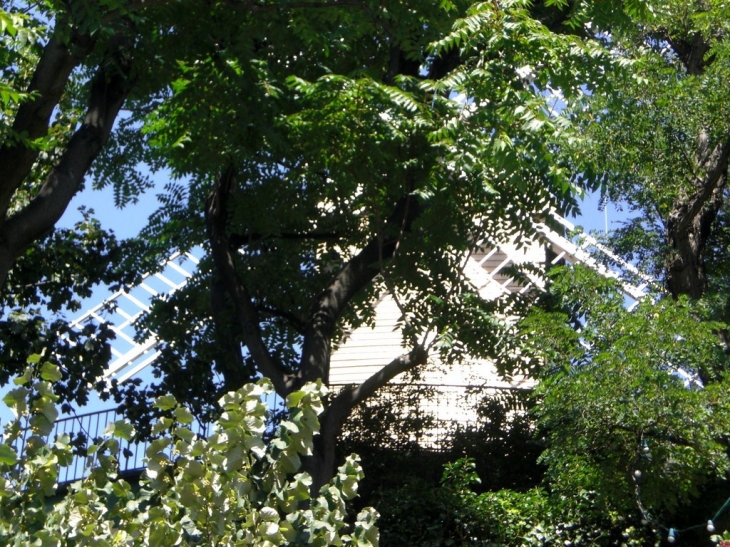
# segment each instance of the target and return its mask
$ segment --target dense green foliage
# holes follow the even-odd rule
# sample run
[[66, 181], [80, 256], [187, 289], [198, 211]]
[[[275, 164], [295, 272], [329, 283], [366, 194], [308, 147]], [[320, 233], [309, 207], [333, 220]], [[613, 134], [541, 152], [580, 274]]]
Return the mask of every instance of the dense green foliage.
[[[418, 453], [389, 460], [400, 467], [400, 482], [380, 470], [380, 488], [370, 498], [382, 514], [383, 545], [662, 545], [671, 527], [680, 530], [681, 545], [709, 545], [710, 535], [705, 525], [727, 500], [728, 449], [727, 433], [730, 428], [730, 389], [727, 376], [728, 358], [716, 333], [726, 325], [706, 319], [704, 306], [688, 299], [648, 298], [629, 312], [619, 284], [584, 267], [556, 268], [551, 275], [551, 288], [514, 329], [523, 351], [517, 363], [541, 380], [535, 394], [537, 403], [530, 412], [535, 430], [522, 433], [528, 441], [540, 443], [545, 473], [537, 488], [525, 482], [507, 490], [494, 481], [501, 468], [481, 465], [486, 491], [475, 473], [475, 462], [465, 461], [447, 467], [440, 485], [417, 467]], [[514, 471], [530, 472], [528, 464], [511, 455]], [[728, 528], [726, 513], [713, 526], [720, 532]], [[512, 449], [510, 443], [491, 448], [495, 452]], [[480, 456], [473, 446], [464, 445], [465, 453]], [[387, 460], [379, 465], [388, 469]]]
[[[157, 300], [143, 323], [163, 340], [152, 386], [114, 386], [109, 393], [135, 417], [144, 416], [151, 400], [173, 394], [199, 416], [219, 413], [214, 401], [263, 373], [283, 398], [317, 378], [328, 384], [330, 355], [348, 331], [373, 321], [373, 306], [385, 289], [395, 296], [402, 315], [404, 353], [363, 383], [333, 394], [310, 460], [315, 492], [336, 473], [333, 456], [336, 439], [351, 410], [401, 372], [417, 370], [436, 353], [446, 362], [501, 354], [504, 373], [526, 371], [542, 380], [535, 413], [547, 476], [541, 490], [476, 494], [469, 466], [451, 467], [439, 491], [418, 484], [383, 499], [391, 542], [415, 543], [414, 529], [425, 532], [421, 544], [625, 543], [658, 540], [672, 522], [694, 518], [688, 509], [699, 496], [714, 504], [713, 490], [727, 475], [728, 242], [726, 192], [730, 147], [726, 2], [636, 1], [471, 2], [159, 0], [147, 2], [20, 2], [0, 2], [0, 178], [1, 382], [24, 370], [29, 353], [54, 355], [62, 374], [41, 368], [29, 425], [43, 435], [56, 414], [52, 403], [84, 402], [109, 358], [110, 336], [103, 327], [72, 334], [58, 311], [76, 309], [95, 283], [124, 286], [172, 252], [202, 245], [205, 256], [193, 281], [168, 300]], [[669, 290], [628, 313], [617, 287], [578, 268], [554, 277], [548, 295], [511, 330], [502, 323], [503, 303], [481, 300], [464, 271], [463, 257], [475, 244], [531, 237], [532, 219], [575, 210], [575, 193], [595, 188], [639, 214], [610, 239], [618, 252], [648, 269]], [[84, 184], [114, 185], [117, 204], [132, 206], [149, 184], [149, 173], [165, 169], [172, 177], [148, 226], [137, 240], [119, 242], [89, 215], [75, 230], [53, 230], [54, 223]], [[152, 473], [153, 502], [132, 499], [108, 518], [144, 522], [151, 533], [201, 535], [188, 488], [211, 486], [179, 467], [180, 492]], [[53, 486], [52, 460], [69, 454], [62, 439], [49, 448], [31, 442], [25, 456], [37, 485], [26, 491], [36, 505]], [[71, 510], [102, 510], [104, 496], [88, 485], [72, 495], [55, 523], [78, 527]], [[10, 504], [10, 525], [27, 526], [16, 535], [39, 533], [46, 514]], [[287, 425], [288, 439], [266, 449], [295, 470], [296, 426]], [[142, 518], [164, 507], [179, 517], [168, 530]], [[246, 521], [231, 515], [217, 534], [246, 534]], [[205, 472], [217, 473], [219, 446], [209, 442], [202, 460], [211, 457]], [[182, 428], [177, 430], [180, 456], [197, 469]], [[525, 486], [502, 470], [490, 486]], [[281, 508], [291, 523], [308, 518], [301, 508]], [[112, 459], [93, 478], [103, 487]], [[18, 463], [3, 444], [4, 466]], [[21, 411], [26, 391], [10, 397]], [[509, 314], [521, 312], [523, 302], [510, 302]], [[116, 496], [134, 496], [117, 482]], [[235, 500], [256, 515], [244, 496]]]
[[[577, 183], [602, 187], [604, 199], [616, 202], [631, 214], [627, 221], [607, 237], [611, 249], [653, 275], [669, 294], [656, 293], [629, 313], [618, 288], [579, 268], [556, 276], [543, 310], [529, 316], [523, 324], [529, 338], [527, 354], [540, 356], [541, 398], [536, 414], [546, 434], [547, 486], [570, 500], [577, 492], [594, 491], [599, 508], [624, 515], [639, 515], [665, 537], [669, 527], [683, 528], [708, 520], [726, 498], [728, 409], [727, 312], [727, 184], [730, 137], [727, 86], [723, 85], [729, 71], [727, 5], [721, 2], [669, 2], [625, 3], [624, 14], [610, 23], [600, 17], [580, 21], [610, 50], [632, 62], [615, 66], [607, 87], [599, 86], [567, 115], [584, 129], [585, 140], [562, 151]], [[693, 538], [699, 546], [707, 543], [707, 532], [700, 537]]]
[[[541, 459], [548, 466], [547, 480], [553, 491], [567, 494], [584, 491], [596, 492], [596, 504], [607, 512], [639, 515], [657, 525], [665, 525], [680, 516], [706, 486], [728, 475], [727, 437], [730, 415], [727, 372], [728, 360], [716, 334], [724, 325], [703, 319], [701, 307], [685, 298], [646, 300], [628, 312], [618, 285], [580, 267], [556, 276], [546, 311], [536, 311], [522, 323], [526, 333], [542, 346], [545, 336], [556, 341], [547, 353], [532, 345], [536, 356], [542, 356], [541, 402], [535, 412], [546, 434], [547, 448]], [[579, 333], [571, 329], [571, 322], [580, 324]]]
[[377, 512], [365, 508], [351, 524], [346, 523], [346, 501], [354, 497], [363, 474], [357, 456], [349, 456], [330, 482], [315, 497], [310, 497], [311, 476], [300, 472], [300, 458], [312, 454], [312, 440], [319, 427], [317, 415], [323, 411], [322, 397], [327, 393], [321, 385], [308, 385], [287, 399], [289, 414], [272, 441], [264, 443], [267, 410], [260, 397], [272, 390], [269, 381], [249, 384], [219, 400], [223, 413], [207, 438], [198, 437], [189, 428], [193, 415], [170, 396], [159, 398], [154, 405], [174, 417], [162, 418], [154, 427], [155, 437], [146, 450], [148, 467], [137, 487], [117, 475], [120, 446], [134, 436], [134, 429], [126, 420], [108, 424], [105, 438], [88, 448], [88, 477], [69, 486], [66, 494], [57, 496], [59, 470], [74, 461], [68, 434], [47, 440], [56, 416], [52, 383], [61, 377], [58, 367], [33, 356], [25, 374], [14, 381], [16, 387], [4, 399], [18, 418], [6, 426], [4, 443], [0, 445], [0, 536], [4, 544], [57, 546], [188, 545], [254, 545], [265, 547], [280, 545], [345, 545], [378, 546]]
[[[556, 161], [556, 152], [579, 141], [580, 135], [557, 106], [557, 95], [570, 104], [601, 83], [615, 59], [595, 39], [571, 32], [555, 33], [531, 11], [529, 2], [479, 3], [460, 1], [408, 5], [399, 1], [242, 3], [230, 1], [173, 0], [129, 5], [118, 0], [98, 6], [48, 3], [31, 10], [21, 2], [4, 2], [3, 13], [19, 14], [42, 32], [32, 47], [8, 26], [6, 39], [21, 53], [2, 67], [10, 74], [22, 66], [31, 82], [8, 78], [19, 90], [25, 83], [33, 98], [6, 104], [8, 120], [0, 155], [15, 166], [0, 185], [8, 200], [19, 207], [0, 228], [0, 280], [4, 280], [2, 303], [14, 318], [1, 326], [25, 334], [0, 353], [7, 371], [22, 368], [21, 347], [58, 356], [66, 377], [57, 387], [65, 398], [85, 401], [87, 384], [97, 383], [108, 337], [90, 328], [83, 334], [94, 357], [87, 366], [74, 352], [79, 346], [55, 335], [59, 328], [37, 319], [44, 305], [56, 307], [86, 290], [86, 279], [125, 284], [173, 251], [204, 245], [205, 255], [195, 279], [170, 299], [157, 301], [143, 323], [163, 340], [155, 369], [160, 381], [136, 391], [131, 383], [110, 393], [136, 417], [152, 398], [172, 392], [200, 415], [215, 413], [214, 400], [260, 374], [269, 377], [282, 398], [308, 381], [329, 382], [330, 355], [346, 331], [368, 322], [380, 294], [386, 289], [397, 299], [402, 315], [404, 352], [359, 385], [335, 394], [322, 424], [322, 445], [316, 449], [319, 485], [333, 472], [335, 439], [350, 410], [399, 373], [417, 368], [437, 352], [446, 362], [491, 354], [501, 333], [495, 304], [479, 297], [464, 270], [463, 257], [475, 243], [530, 237], [531, 221], [553, 208], [566, 212], [576, 207], [569, 172]], [[159, 209], [137, 241], [117, 243], [91, 222], [84, 225], [89, 237], [43, 238], [89, 173], [95, 184], [114, 184], [119, 204], [133, 203], [145, 186], [145, 169], [168, 169], [172, 176]], [[47, 284], [33, 256], [64, 256], [63, 245], [78, 249], [74, 268]], [[90, 243], [100, 250], [87, 261], [79, 259]], [[24, 190], [33, 197], [22, 207]]]
[[493, 492], [476, 492], [480, 479], [474, 471], [474, 461], [462, 460], [446, 466], [439, 486], [415, 477], [398, 487], [382, 491], [378, 505], [381, 515], [382, 545], [434, 546], [530, 546], [565, 545], [637, 546], [652, 544], [651, 530], [615, 512], [606, 512], [596, 504], [594, 495], [590, 492], [582, 491], [569, 497], [540, 488], [523, 491], [504, 490]]

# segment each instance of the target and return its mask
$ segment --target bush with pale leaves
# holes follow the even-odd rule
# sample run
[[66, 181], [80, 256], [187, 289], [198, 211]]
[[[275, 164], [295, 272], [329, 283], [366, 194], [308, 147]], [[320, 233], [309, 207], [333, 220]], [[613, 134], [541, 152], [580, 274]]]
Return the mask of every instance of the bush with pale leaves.
[[[265, 547], [280, 545], [331, 545], [378, 546], [377, 512], [365, 508], [353, 523], [346, 524], [346, 501], [356, 495], [358, 482], [363, 474], [356, 455], [349, 456], [330, 483], [324, 486], [316, 497], [310, 496], [311, 477], [300, 471], [300, 457], [311, 453], [313, 436], [319, 429], [318, 415], [323, 409], [322, 398], [327, 390], [320, 384], [309, 384], [286, 399], [290, 414], [270, 443], [264, 441], [267, 411], [261, 397], [273, 389], [266, 379], [227, 394], [220, 401], [223, 412], [209, 438], [197, 437], [189, 427], [193, 416], [171, 397], [158, 398], [155, 405], [176, 418], [163, 418], [153, 427], [157, 437], [147, 448], [147, 468], [137, 489], [117, 475], [120, 440], [130, 440], [134, 434], [132, 427], [123, 421], [110, 424], [105, 440], [89, 448], [89, 473], [86, 479], [72, 484], [64, 498], [55, 502], [59, 468], [70, 464], [74, 456], [67, 434], [48, 440], [56, 414], [52, 382], [61, 378], [57, 367], [33, 355], [26, 373], [15, 381], [16, 386], [4, 399], [17, 418], [5, 428], [5, 440], [0, 446], [0, 541], [4, 544], [49, 546], [198, 545], [249, 545]], [[22, 453], [15, 449], [22, 444]]]

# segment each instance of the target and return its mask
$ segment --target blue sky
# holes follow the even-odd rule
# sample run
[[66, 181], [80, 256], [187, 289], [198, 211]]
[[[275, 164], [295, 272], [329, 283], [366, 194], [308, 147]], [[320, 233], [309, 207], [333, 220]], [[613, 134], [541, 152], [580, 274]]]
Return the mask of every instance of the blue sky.
[[115, 206], [113, 189], [111, 185], [99, 190], [94, 190], [89, 183], [83, 192], [75, 196], [65, 213], [58, 223], [59, 227], [72, 228], [82, 217], [78, 210], [81, 205], [94, 210], [94, 217], [98, 219], [104, 228], [113, 230], [118, 238], [129, 238], [137, 235], [146, 224], [149, 216], [160, 206], [156, 195], [162, 193], [164, 186], [169, 180], [167, 173], [162, 172], [152, 176], [155, 187], [148, 190], [140, 197], [138, 202], [121, 209]]

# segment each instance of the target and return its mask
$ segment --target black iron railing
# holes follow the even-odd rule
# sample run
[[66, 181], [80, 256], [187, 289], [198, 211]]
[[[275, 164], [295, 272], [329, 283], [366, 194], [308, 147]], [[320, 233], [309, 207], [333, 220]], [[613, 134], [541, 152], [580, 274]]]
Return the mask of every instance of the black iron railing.
[[[417, 446], [428, 451], [445, 451], [451, 449], [455, 434], [478, 427], [490, 435], [490, 429], [510, 428], [513, 419], [523, 416], [525, 399], [529, 390], [491, 386], [388, 384], [355, 410], [345, 426], [344, 436], [347, 440], [393, 450], [411, 449]], [[98, 443], [104, 436], [108, 425], [124, 418], [118, 410], [104, 410], [58, 419], [48, 440], [56, 439], [58, 435], [68, 435], [74, 448], [74, 456], [70, 464], [59, 469], [58, 484], [67, 484], [85, 477], [94, 460], [90, 461], [86, 451], [92, 443]], [[120, 441], [119, 474], [130, 474], [145, 469], [145, 454], [150, 441]], [[207, 437], [210, 432], [210, 425], [195, 421], [190, 427], [198, 436]], [[281, 398], [272, 394], [265, 402], [271, 410], [281, 407]], [[20, 439], [15, 449], [22, 453], [24, 447]]]
[[[105, 435], [105, 431], [108, 425], [124, 419], [123, 415], [116, 410], [103, 410], [95, 412], [80, 414], [58, 420], [55, 424], [49, 439], [54, 439], [61, 435], [68, 434], [74, 447], [74, 456], [70, 465], [60, 468], [58, 480], [60, 484], [73, 482], [87, 476], [89, 465], [93, 465], [93, 459], [90, 463], [87, 449], [93, 443], [98, 443]], [[119, 465], [119, 474], [126, 474], [143, 470], [145, 466], [145, 453], [150, 441], [133, 439], [129, 441], [120, 440], [120, 450], [117, 456]], [[195, 421], [191, 428], [196, 435], [207, 436], [208, 432], [208, 425]]]
[[515, 421], [524, 421], [531, 391], [529, 387], [412, 384], [395, 384], [387, 384], [354, 410], [344, 427], [344, 437], [350, 442], [394, 450], [411, 450], [415, 448], [438, 452], [446, 452], [452, 450], [457, 437], [466, 433], [478, 433], [484, 437], [498, 437], [515, 425]]

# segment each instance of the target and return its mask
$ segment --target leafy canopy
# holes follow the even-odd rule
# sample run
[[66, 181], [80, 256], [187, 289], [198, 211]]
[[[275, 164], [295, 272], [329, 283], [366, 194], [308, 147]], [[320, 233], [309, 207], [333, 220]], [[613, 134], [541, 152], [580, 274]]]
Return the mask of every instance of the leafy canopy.
[[547, 466], [547, 485], [571, 498], [576, 491], [596, 492], [598, 504], [608, 510], [638, 514], [656, 525], [676, 516], [679, 509], [701, 494], [704, 486], [726, 476], [730, 468], [725, 436], [730, 418], [728, 400], [727, 357], [717, 338], [717, 331], [725, 325], [702, 319], [702, 308], [685, 298], [677, 300], [647, 298], [631, 311], [626, 310], [624, 299], [616, 283], [579, 266], [554, 273], [549, 299], [543, 309], [535, 309], [519, 326], [535, 359], [540, 361], [539, 404], [534, 408], [548, 446], [541, 459]]

